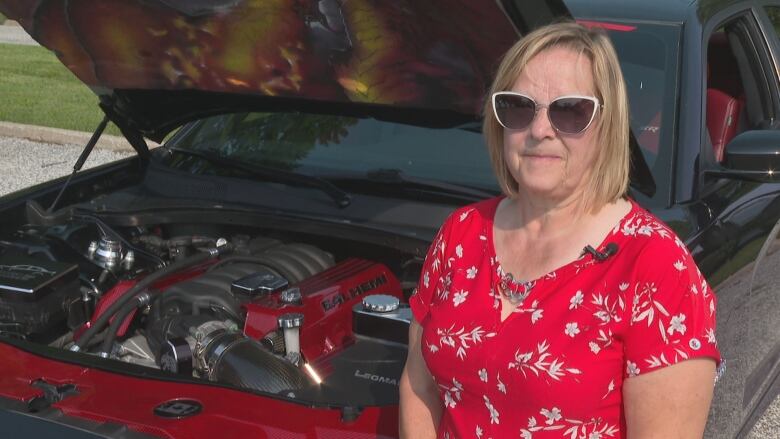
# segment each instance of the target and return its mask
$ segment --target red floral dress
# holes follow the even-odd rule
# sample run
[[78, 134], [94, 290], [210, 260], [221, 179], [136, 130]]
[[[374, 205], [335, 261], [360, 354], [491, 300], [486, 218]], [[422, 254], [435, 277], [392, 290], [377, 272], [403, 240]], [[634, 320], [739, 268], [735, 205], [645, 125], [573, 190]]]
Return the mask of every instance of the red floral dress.
[[621, 390], [624, 379], [691, 358], [709, 357], [721, 362], [715, 338], [715, 297], [684, 245], [668, 227], [632, 201], [632, 210], [615, 226], [597, 249], [603, 252], [608, 243], [617, 243], [618, 253], [600, 262], [589, 253], [531, 282], [530, 293], [505, 321], [500, 321], [501, 307], [497, 286], [503, 273], [494, 253], [493, 220], [500, 197], [458, 209], [445, 222], [429, 250], [416, 294], [409, 300], [415, 319], [423, 326], [422, 349], [425, 362], [439, 388], [444, 409], [439, 429], [439, 438], [558, 438], [575, 439], [624, 438], [625, 426]]

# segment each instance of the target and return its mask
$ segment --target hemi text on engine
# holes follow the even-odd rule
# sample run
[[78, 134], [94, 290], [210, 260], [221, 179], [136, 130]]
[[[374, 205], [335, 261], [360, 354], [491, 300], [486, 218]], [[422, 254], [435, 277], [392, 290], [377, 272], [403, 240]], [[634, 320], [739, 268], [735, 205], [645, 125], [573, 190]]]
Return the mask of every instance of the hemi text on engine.
[[373, 279], [365, 282], [355, 287], [349, 289], [347, 293], [343, 294], [337, 294], [327, 298], [322, 301], [322, 306], [325, 311], [330, 310], [343, 303], [373, 290], [387, 283], [387, 277], [383, 274]]

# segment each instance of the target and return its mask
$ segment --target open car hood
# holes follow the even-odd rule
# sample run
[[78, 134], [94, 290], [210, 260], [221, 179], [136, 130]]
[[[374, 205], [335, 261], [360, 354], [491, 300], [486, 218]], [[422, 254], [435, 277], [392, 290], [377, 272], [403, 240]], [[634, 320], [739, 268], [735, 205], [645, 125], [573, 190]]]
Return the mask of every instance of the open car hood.
[[568, 13], [561, 0], [505, 1], [459, 0], [402, 0], [379, 2], [364, 0], [110, 0], [0, 0], [0, 11], [21, 24], [39, 43], [53, 51], [63, 64], [98, 95], [111, 120], [157, 141], [181, 123], [207, 115], [264, 104], [263, 99], [278, 105], [279, 98], [299, 100], [302, 107], [332, 103], [356, 103], [477, 115], [499, 57], [527, 29]]
[[[141, 136], [160, 142], [175, 128], [201, 117], [228, 112], [295, 110], [372, 116], [429, 125], [455, 125], [480, 118], [484, 96], [502, 54], [521, 36], [533, 28], [570, 14], [562, 0], [399, 0], [378, 2], [361, 0], [0, 0], [0, 12], [20, 23], [31, 36], [48, 49], [99, 97], [101, 108], [142, 155], [146, 147]], [[632, 145], [635, 181], [639, 187], [655, 187], [637, 145]]]

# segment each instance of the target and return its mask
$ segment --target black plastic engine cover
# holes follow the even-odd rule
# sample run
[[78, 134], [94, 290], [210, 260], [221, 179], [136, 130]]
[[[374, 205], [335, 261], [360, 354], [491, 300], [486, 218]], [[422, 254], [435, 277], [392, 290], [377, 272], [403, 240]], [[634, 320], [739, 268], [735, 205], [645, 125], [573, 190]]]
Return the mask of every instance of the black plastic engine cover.
[[25, 333], [40, 333], [64, 320], [65, 314], [63, 303], [65, 299], [77, 296], [79, 292], [78, 270], [76, 265], [20, 256], [11, 252], [0, 253], [0, 322], [19, 325], [21, 331]]
[[361, 407], [370, 406], [390, 406], [397, 405], [399, 401], [399, 383], [407, 357], [407, 346], [366, 337], [358, 336], [355, 343], [336, 355], [313, 366], [323, 377], [323, 382], [320, 386], [307, 388], [296, 392], [296, 396], [304, 400], [325, 401], [340, 405]]
[[402, 304], [397, 310], [389, 312], [374, 312], [364, 309], [360, 303], [353, 307], [353, 332], [356, 334], [397, 343], [408, 344], [408, 335], [410, 323], [412, 319], [412, 315], [411, 310], [407, 304]]

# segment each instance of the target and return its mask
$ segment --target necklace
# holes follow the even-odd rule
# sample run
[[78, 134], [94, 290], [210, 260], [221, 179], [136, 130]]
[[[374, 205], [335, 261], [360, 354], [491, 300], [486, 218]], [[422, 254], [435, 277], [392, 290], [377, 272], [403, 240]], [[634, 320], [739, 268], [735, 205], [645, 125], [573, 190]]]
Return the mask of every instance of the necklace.
[[500, 278], [499, 281], [499, 288], [501, 295], [507, 299], [514, 306], [520, 306], [530, 294], [535, 285], [535, 281], [524, 281], [519, 279], [515, 279], [513, 275], [507, 272], [505, 273], [500, 265], [498, 268]]

